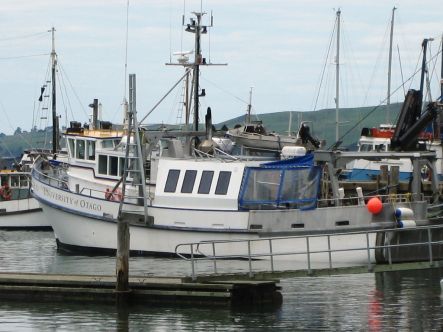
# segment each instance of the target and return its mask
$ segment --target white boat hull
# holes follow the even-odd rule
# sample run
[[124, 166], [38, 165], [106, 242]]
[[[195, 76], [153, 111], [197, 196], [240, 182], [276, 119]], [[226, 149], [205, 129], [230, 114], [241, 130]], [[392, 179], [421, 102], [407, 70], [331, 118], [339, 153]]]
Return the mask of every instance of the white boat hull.
[[26, 198], [28, 199], [23, 199], [7, 201], [0, 201], [0, 228], [8, 229], [9, 228], [29, 229], [36, 228], [51, 228], [50, 223], [43, 213], [38, 202], [35, 198]]

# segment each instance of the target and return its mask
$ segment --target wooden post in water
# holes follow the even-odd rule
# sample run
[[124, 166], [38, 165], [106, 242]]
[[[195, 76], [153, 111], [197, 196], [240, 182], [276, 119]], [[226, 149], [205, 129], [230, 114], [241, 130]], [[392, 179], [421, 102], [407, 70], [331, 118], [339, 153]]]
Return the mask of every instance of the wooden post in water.
[[120, 217], [119, 217], [117, 225], [118, 228], [117, 233], [117, 243], [116, 266], [116, 299], [118, 304], [122, 304], [126, 303], [128, 295], [130, 291], [129, 286], [129, 246], [130, 242], [129, 223]]
[[390, 167], [389, 180], [389, 188], [388, 193], [391, 194], [397, 194], [397, 190], [399, 182], [399, 166], [392, 166]]
[[380, 173], [378, 179], [379, 180], [378, 182], [377, 189], [379, 190], [382, 188], [386, 187], [388, 183], [388, 166], [386, 165], [381, 165], [380, 168]]

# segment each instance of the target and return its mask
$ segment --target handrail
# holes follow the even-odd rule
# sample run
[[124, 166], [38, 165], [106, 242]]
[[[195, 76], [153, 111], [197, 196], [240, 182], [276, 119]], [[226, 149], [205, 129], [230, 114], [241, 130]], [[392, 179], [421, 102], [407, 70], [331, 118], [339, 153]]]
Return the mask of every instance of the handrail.
[[[182, 259], [191, 263], [192, 273], [192, 280], [196, 280], [196, 263], [200, 261], [212, 262], [213, 266], [213, 273], [217, 274], [219, 270], [217, 265], [217, 261], [228, 260], [239, 260], [248, 262], [248, 266], [246, 269], [251, 278], [253, 274], [252, 262], [269, 260], [269, 271], [275, 272], [274, 263], [274, 258], [280, 256], [306, 256], [306, 265], [309, 275], [312, 270], [311, 256], [318, 254], [328, 254], [329, 269], [334, 268], [332, 253], [366, 251], [368, 271], [370, 272], [373, 264], [371, 258], [376, 258], [371, 255], [371, 251], [378, 249], [388, 250], [385, 258], [390, 266], [392, 263], [392, 259], [391, 250], [395, 248], [428, 246], [428, 251], [429, 263], [433, 265], [432, 245], [443, 245], [443, 240], [432, 240], [432, 230], [439, 230], [443, 229], [443, 225], [427, 225], [425, 226], [417, 226], [413, 228], [390, 228], [361, 231], [320, 234], [285, 236], [251, 239], [219, 240], [183, 243], [179, 244], [175, 247], [175, 254]], [[391, 244], [389, 235], [386, 238], [386, 243], [379, 245], [374, 243], [370, 244], [369, 235], [374, 234], [383, 233], [390, 234], [400, 232], [406, 232], [411, 230], [418, 231], [420, 230], [427, 231], [427, 238], [421, 242], [395, 243]], [[331, 249], [331, 241], [335, 236], [365, 235], [367, 241], [363, 241], [360, 246], [349, 248]], [[297, 250], [283, 251], [276, 252], [273, 248], [273, 243], [282, 240], [287, 241], [305, 239], [306, 246]], [[231, 245], [237, 243], [246, 244], [248, 249], [241, 253], [217, 255], [216, 250], [218, 245], [225, 244]], [[312, 238], [326, 238], [327, 242], [327, 249], [310, 249], [310, 245]], [[257, 253], [251, 253], [251, 244], [255, 242], [268, 242], [268, 251], [264, 251]], [[203, 246], [208, 246], [208, 252], [212, 252], [212, 254], [205, 254], [202, 249]], [[340, 264], [336, 262], [335, 267]], [[187, 248], [190, 249], [185, 254]]]

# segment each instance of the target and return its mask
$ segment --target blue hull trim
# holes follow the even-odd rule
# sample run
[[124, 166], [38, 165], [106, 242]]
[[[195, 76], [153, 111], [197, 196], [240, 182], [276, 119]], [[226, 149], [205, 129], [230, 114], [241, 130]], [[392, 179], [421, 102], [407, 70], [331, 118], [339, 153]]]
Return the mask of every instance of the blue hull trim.
[[[354, 170], [342, 174], [341, 178], [345, 180], [364, 181], [376, 180], [377, 176], [377, 175], [381, 174], [379, 170], [359, 169], [352, 169]], [[405, 182], [410, 181], [412, 178], [412, 173], [410, 172], [400, 172], [399, 176], [399, 180]], [[439, 173], [438, 179], [439, 177], [439, 181], [443, 181], [443, 175]]]

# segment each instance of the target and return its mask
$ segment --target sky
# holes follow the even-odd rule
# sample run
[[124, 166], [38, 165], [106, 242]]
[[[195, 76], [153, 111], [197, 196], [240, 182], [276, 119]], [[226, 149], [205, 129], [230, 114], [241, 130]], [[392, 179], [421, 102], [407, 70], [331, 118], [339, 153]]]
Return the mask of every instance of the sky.
[[[207, 93], [201, 100], [201, 110], [211, 106], [214, 124], [245, 114], [251, 89], [253, 114], [286, 111], [314, 111], [324, 108], [335, 108], [335, 39], [333, 35], [337, 9], [341, 11], [340, 32], [340, 85], [339, 104], [340, 108], [377, 105], [386, 101], [389, 34], [392, 8], [396, 6], [393, 47], [391, 102], [403, 102], [405, 88], [419, 88], [419, 74], [410, 79], [420, 66], [421, 46], [423, 38], [434, 38], [429, 47], [431, 60], [429, 67], [431, 97], [435, 100], [440, 94], [439, 80], [441, 56], [437, 56], [443, 32], [443, 2], [439, 0], [404, 0], [396, 2], [388, 0], [342, 0], [337, 2], [322, 0], [128, 0], [3, 0], [0, 10], [0, 131], [11, 135], [17, 127], [28, 130], [35, 125], [40, 129], [50, 124], [45, 102], [39, 104], [40, 88], [47, 81], [51, 47], [51, 28], [55, 27], [55, 47], [59, 61], [57, 106], [61, 124], [65, 125], [72, 121], [88, 122], [91, 110], [88, 106], [96, 97], [102, 105], [102, 118], [117, 124], [122, 122], [122, 101], [128, 94], [125, 74], [135, 73], [137, 81], [137, 110], [139, 119], [143, 118], [183, 74], [184, 68], [164, 65], [173, 57], [173, 52], [194, 50], [193, 34], [183, 32], [182, 14], [187, 24], [194, 11], [206, 11], [203, 23], [209, 25], [212, 11], [214, 25], [202, 40], [202, 51], [208, 62], [228, 64], [202, 68], [200, 85]], [[143, 123], [177, 123], [182, 90], [180, 84]], [[342, 111], [340, 116], [345, 120], [346, 114]]]

